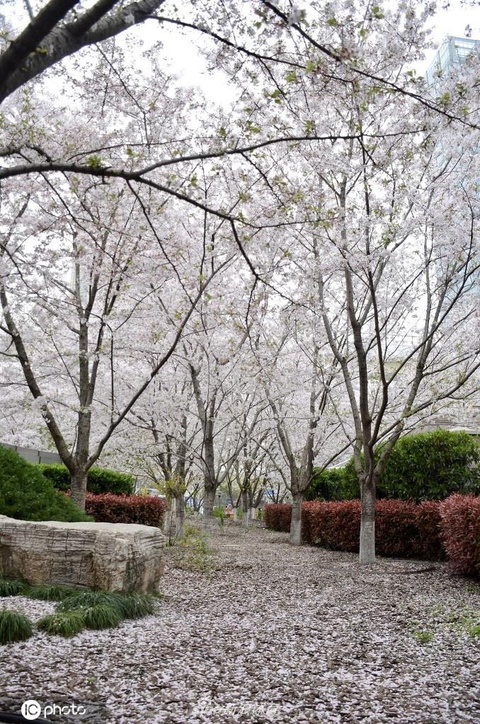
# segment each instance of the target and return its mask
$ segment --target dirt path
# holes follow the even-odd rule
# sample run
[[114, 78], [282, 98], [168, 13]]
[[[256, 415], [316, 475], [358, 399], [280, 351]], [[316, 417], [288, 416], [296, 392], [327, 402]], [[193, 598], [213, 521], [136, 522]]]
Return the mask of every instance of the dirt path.
[[[122, 624], [117, 630], [83, 633], [71, 640], [51, 639], [40, 633], [27, 642], [0, 648], [0, 691], [11, 698], [26, 697], [54, 701], [64, 697], [102, 709], [103, 722], [122, 723], [153, 722], [177, 724], [248, 722], [282, 722], [437, 724], [479, 723], [480, 719], [480, 637], [470, 633], [480, 622], [480, 585], [448, 576], [442, 564], [431, 569], [424, 563], [382, 559], [374, 568], [359, 567], [355, 556], [306, 547], [291, 548], [287, 536], [262, 529], [246, 531], [232, 524], [216, 529], [210, 541], [214, 552], [208, 555], [197, 548], [171, 550], [162, 590], [165, 597], [156, 616]], [[46, 605], [18, 598], [19, 604], [43, 614]], [[100, 722], [98, 710], [83, 721]]]

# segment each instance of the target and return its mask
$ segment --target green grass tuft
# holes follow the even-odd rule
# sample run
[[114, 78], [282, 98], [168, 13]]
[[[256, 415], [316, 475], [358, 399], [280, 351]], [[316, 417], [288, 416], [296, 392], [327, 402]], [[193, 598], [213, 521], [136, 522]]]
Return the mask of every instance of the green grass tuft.
[[2, 578], [0, 578], [0, 597], [8, 597], [20, 595], [30, 595], [30, 590], [29, 586], [25, 582], [17, 580]]
[[31, 637], [33, 633], [33, 629], [32, 624], [26, 616], [17, 612], [6, 609], [0, 611], [0, 644], [5, 644], [18, 641], [24, 641]]
[[121, 596], [119, 603], [121, 612], [124, 618], [129, 619], [139, 619], [155, 613], [158, 605], [158, 600], [154, 596], [147, 594], [131, 593]]
[[62, 601], [69, 596], [76, 593], [79, 590], [72, 587], [64, 585], [53, 585], [43, 584], [41, 585], [32, 586], [28, 593], [28, 597], [39, 600], [50, 601]]
[[58, 606], [58, 611], [79, 610], [99, 605], [109, 605], [117, 608], [120, 613], [124, 596], [125, 595], [118, 592], [110, 592], [98, 590], [86, 590], [72, 593], [65, 598]]
[[59, 612], [42, 617], [37, 623], [37, 628], [51, 635], [59, 635], [67, 638], [73, 636], [81, 631], [85, 628], [84, 618], [81, 612], [75, 611]]
[[99, 604], [84, 608], [81, 612], [86, 628], [97, 630], [117, 627], [122, 621], [124, 617], [116, 606], [105, 603], [99, 603]]

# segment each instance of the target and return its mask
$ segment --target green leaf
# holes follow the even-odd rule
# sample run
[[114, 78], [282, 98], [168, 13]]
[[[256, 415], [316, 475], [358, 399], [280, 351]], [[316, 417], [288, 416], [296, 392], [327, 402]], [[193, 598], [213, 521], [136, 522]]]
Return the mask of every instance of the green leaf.
[[101, 157], [98, 155], [93, 155], [87, 158], [87, 166], [93, 169], [99, 169], [104, 167]]
[[287, 73], [285, 77], [286, 81], [291, 83], [293, 82], [297, 82], [298, 80], [297, 74], [295, 70], [292, 70]]

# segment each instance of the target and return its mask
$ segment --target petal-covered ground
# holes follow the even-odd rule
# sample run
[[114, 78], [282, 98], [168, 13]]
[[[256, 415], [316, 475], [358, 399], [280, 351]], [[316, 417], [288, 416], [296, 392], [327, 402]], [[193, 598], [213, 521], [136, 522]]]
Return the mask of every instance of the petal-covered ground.
[[[0, 647], [0, 709], [18, 710], [25, 699], [37, 700], [52, 721], [89, 722], [96, 724], [153, 722], [178, 724], [248, 722], [303, 722], [367, 724], [455, 724], [480, 722], [480, 584], [448, 575], [444, 564], [382, 559], [373, 567], [361, 567], [354, 555], [307, 547], [291, 548], [285, 535], [257, 528], [247, 531], [232, 523], [211, 534], [212, 553], [171, 549], [158, 613], [142, 620], [122, 623], [118, 629], [82, 633], [70, 640], [39, 633], [27, 641]], [[0, 605], [27, 613], [33, 621], [54, 609], [54, 605], [21, 598], [0, 599]]]

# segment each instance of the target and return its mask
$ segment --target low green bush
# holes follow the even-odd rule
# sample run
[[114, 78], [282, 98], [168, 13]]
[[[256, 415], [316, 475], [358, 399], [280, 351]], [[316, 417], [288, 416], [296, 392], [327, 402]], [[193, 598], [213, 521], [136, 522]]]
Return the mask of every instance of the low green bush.
[[70, 522], [75, 521], [91, 521], [92, 519], [82, 511], [64, 494], [54, 489], [52, 482], [43, 476], [37, 465], [32, 464], [23, 459], [13, 450], [0, 445], [0, 514], [17, 519], [35, 521], [53, 520]]
[[156, 609], [158, 600], [150, 594], [114, 592], [101, 591], [97, 590], [89, 590], [83, 591], [75, 592], [65, 598], [59, 605], [57, 611], [70, 611], [74, 610], [83, 611], [87, 609], [104, 606], [109, 606], [115, 608], [123, 619], [138, 619], [154, 613]]
[[31, 637], [33, 633], [33, 625], [25, 615], [6, 609], [0, 611], [0, 644], [6, 644], [19, 641], [24, 641]]

